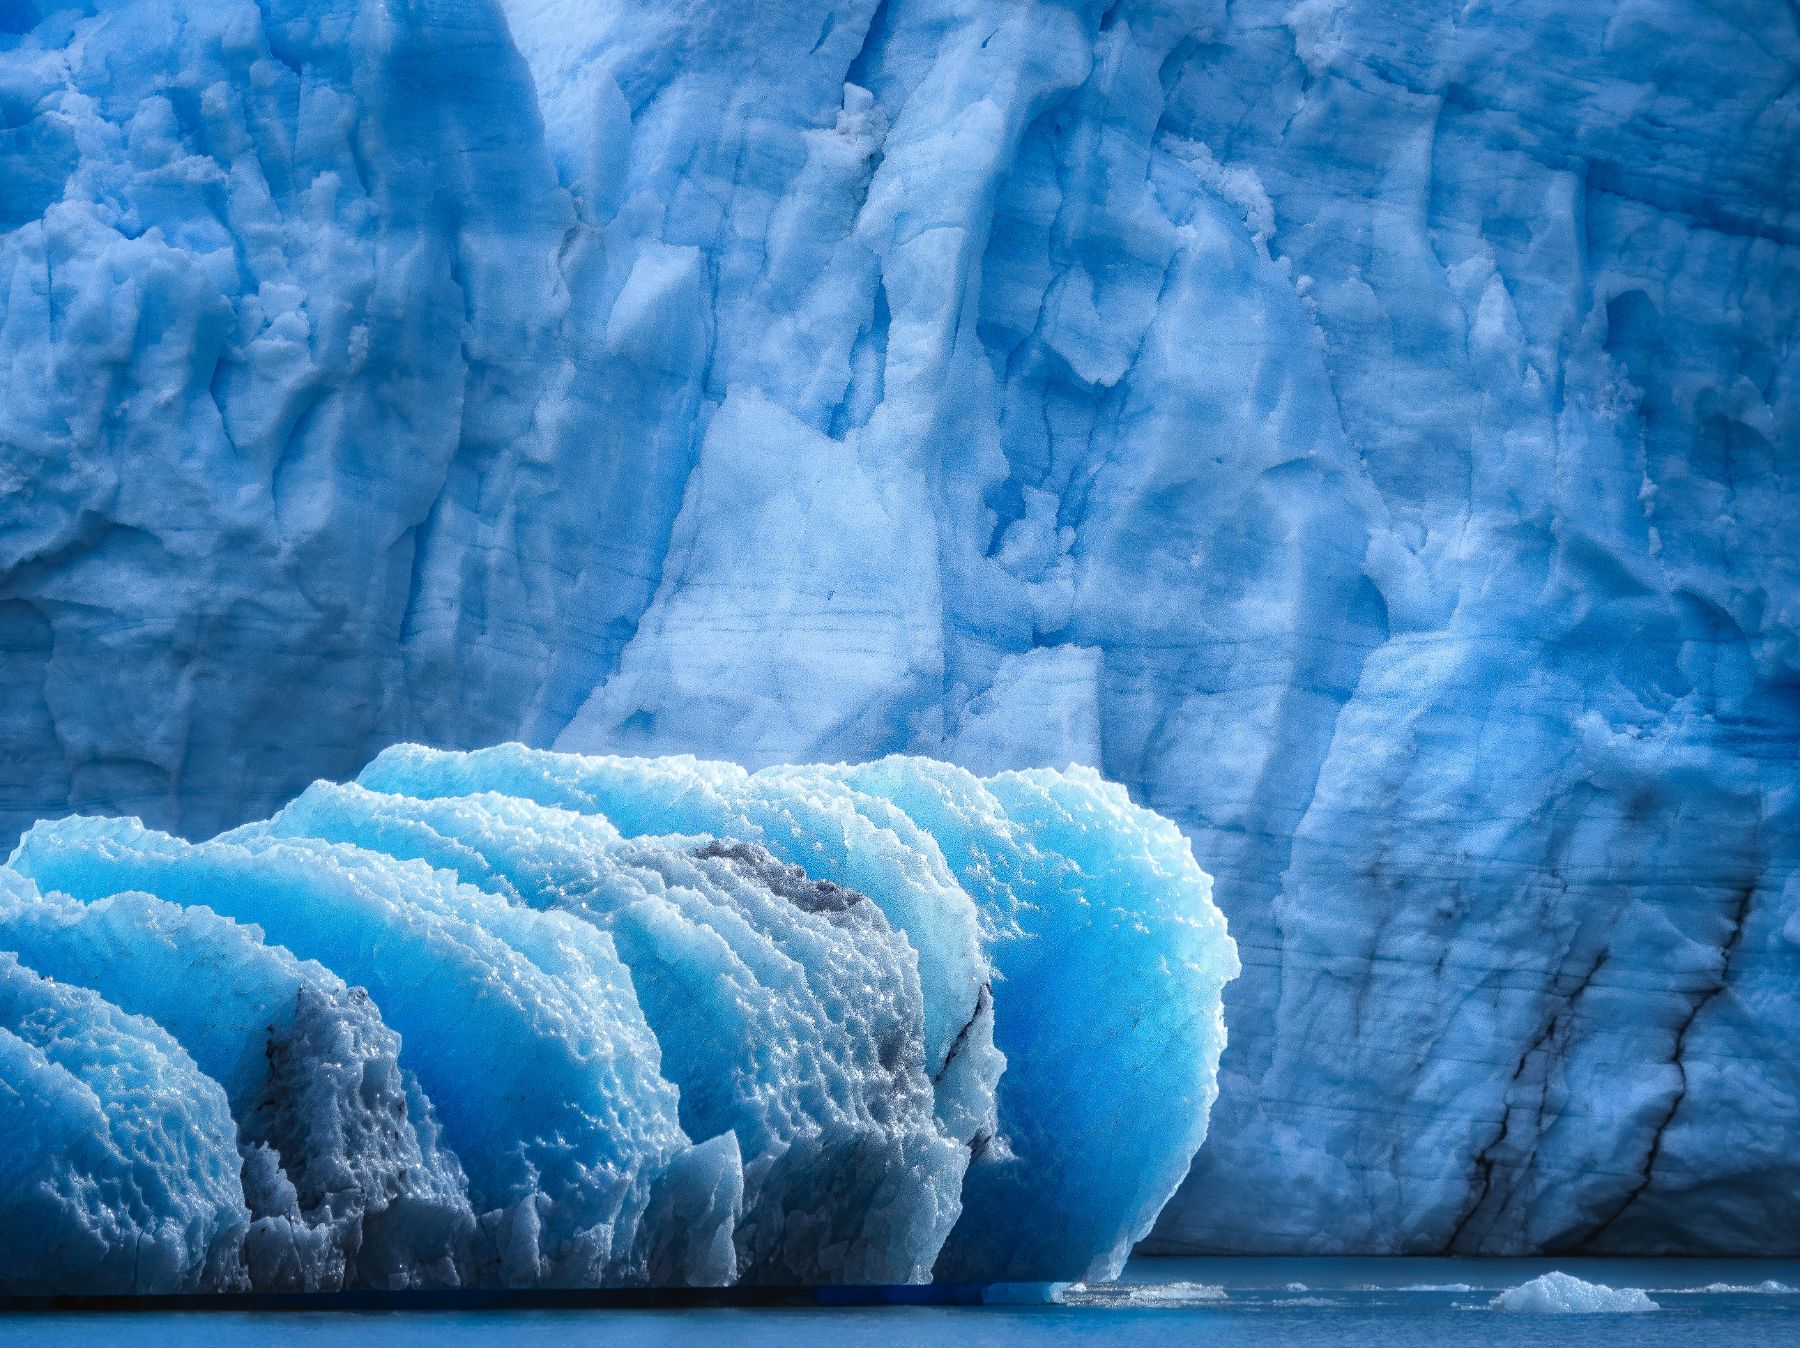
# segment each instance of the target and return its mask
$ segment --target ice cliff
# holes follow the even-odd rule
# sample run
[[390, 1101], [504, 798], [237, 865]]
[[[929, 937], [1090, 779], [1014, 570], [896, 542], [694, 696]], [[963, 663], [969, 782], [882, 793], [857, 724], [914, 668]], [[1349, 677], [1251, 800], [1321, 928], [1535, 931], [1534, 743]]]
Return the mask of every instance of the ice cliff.
[[274, 817], [195, 844], [130, 819], [75, 816], [35, 825], [0, 876], [0, 1134], [0, 1294], [530, 1287], [1048, 1282], [1113, 1276], [1160, 1212], [1204, 1138], [1224, 1036], [1220, 989], [1239, 969], [1234, 947], [1184, 835], [1087, 770], [1004, 773], [985, 779], [930, 760], [894, 757], [855, 771], [562, 755], [509, 746], [465, 755], [404, 746], [387, 750], [354, 784], [316, 783]]
[[[24, 0], [0, 7], [0, 801], [14, 828], [72, 809], [131, 814], [194, 839], [271, 813], [316, 777], [347, 778], [393, 741], [707, 755], [753, 766], [925, 752], [976, 770], [1090, 763], [1184, 830], [1245, 951], [1210, 1143], [1159, 1231], [1165, 1246], [1227, 1250], [1800, 1251], [1800, 878], [1800, 391], [1800, 19], [1776, 0], [1090, 1]], [[314, 792], [255, 836], [208, 845], [194, 865], [322, 865], [284, 827], [369, 838], [646, 952], [685, 929], [752, 957], [758, 938], [718, 931], [712, 906], [798, 861], [813, 882], [860, 892], [862, 862], [785, 853], [812, 788], [717, 781], [686, 795], [647, 779], [641, 819], [614, 818], [620, 783], [536, 780], [488, 765], [511, 805], [396, 820], [354, 791]], [[1037, 909], [983, 891], [1022, 883], [989, 815], [1038, 808], [853, 769], [854, 787], [937, 837], [943, 866], [877, 900], [919, 953], [922, 1073], [973, 1007], [978, 951], [1030, 962]], [[730, 824], [749, 851], [681, 859], [697, 904], [652, 934], [626, 901], [569, 898], [594, 809], [632, 840]], [[1033, 985], [993, 984], [999, 1094], [1075, 1070], [1026, 1024], [1079, 992], [1074, 944]], [[924, 1175], [939, 1133], [976, 1141], [985, 1042], [911, 1115]], [[856, 1127], [874, 1106], [821, 1065], [805, 1118]], [[312, 1219], [298, 1196], [293, 1237], [347, 1251], [348, 1216]], [[1041, 1138], [1094, 1127], [1072, 1083], [1042, 1117]], [[953, 882], [980, 921], [908, 927]], [[489, 1213], [511, 1211], [526, 1179], [468, 1172]], [[788, 1135], [761, 1123], [740, 1133], [746, 1178]], [[964, 1184], [971, 1202], [1024, 1202], [998, 1169]], [[621, 896], [664, 864], [614, 849]], [[813, 1012], [772, 989], [767, 1024], [809, 1025]], [[875, 977], [882, 947], [857, 942], [846, 988]], [[560, 1206], [518, 1257], [550, 1258]], [[706, 1103], [707, 1128], [751, 1106], [725, 1094]], [[455, 942], [465, 980], [500, 967]], [[618, 1220], [659, 1199], [633, 1178]], [[1156, 881], [1119, 857], [1120, 893]], [[140, 867], [178, 845], [132, 841]], [[631, 1033], [658, 1033], [649, 993]]]

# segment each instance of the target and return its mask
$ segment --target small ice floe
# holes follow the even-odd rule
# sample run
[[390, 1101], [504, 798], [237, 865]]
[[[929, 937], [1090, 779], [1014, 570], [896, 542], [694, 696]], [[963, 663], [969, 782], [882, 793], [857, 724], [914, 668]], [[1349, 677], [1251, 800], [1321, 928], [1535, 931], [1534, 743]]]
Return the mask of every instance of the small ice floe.
[[[1471, 1285], [1464, 1283], [1446, 1283], [1442, 1284], [1413, 1284], [1400, 1287], [1394, 1290], [1406, 1293], [1431, 1293], [1466, 1294], [1475, 1290]], [[1379, 1288], [1372, 1288], [1368, 1290], [1386, 1290]]]
[[1754, 1285], [1740, 1285], [1717, 1282], [1696, 1288], [1688, 1289], [1667, 1289], [1674, 1292], [1689, 1291], [1701, 1293], [1709, 1293], [1779, 1295], [1794, 1295], [1798, 1291], [1795, 1287], [1770, 1279]]
[[1562, 1272], [1551, 1272], [1499, 1294], [1489, 1303], [1494, 1309], [1513, 1312], [1580, 1313], [1635, 1313], [1659, 1310], [1659, 1305], [1640, 1289], [1616, 1289], [1600, 1284], [1587, 1282]]
[[1224, 1289], [1216, 1285], [1179, 1281], [1164, 1283], [1117, 1283], [1073, 1284], [1064, 1289], [1059, 1298], [1061, 1304], [1105, 1307], [1189, 1307], [1221, 1303], [1227, 1299]]

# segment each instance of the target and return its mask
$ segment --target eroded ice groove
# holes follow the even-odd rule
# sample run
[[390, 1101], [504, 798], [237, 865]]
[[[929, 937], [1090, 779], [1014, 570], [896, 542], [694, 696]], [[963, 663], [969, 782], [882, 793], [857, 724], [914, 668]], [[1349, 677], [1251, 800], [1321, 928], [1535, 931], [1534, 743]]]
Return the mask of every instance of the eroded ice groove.
[[744, 1211], [736, 1230], [739, 1280], [794, 1285], [821, 1283], [888, 1284], [925, 1281], [956, 1215], [970, 1151], [935, 1126], [915, 953], [866, 896], [782, 864], [758, 844], [705, 838], [625, 840], [607, 820], [494, 793], [424, 800], [320, 782], [280, 813], [269, 825], [274, 833], [328, 838], [422, 860], [534, 907], [572, 912], [612, 933], [663, 1055], [663, 1071], [680, 1091], [681, 1123], [696, 1138], [734, 1132], [744, 1160]]
[[989, 970], [975, 904], [950, 874], [933, 842], [903, 814], [830, 778], [748, 772], [735, 764], [678, 758], [656, 759], [583, 756], [536, 751], [514, 744], [462, 754], [403, 744], [383, 752], [357, 779], [366, 787], [422, 797], [497, 792], [577, 811], [603, 814], [627, 838], [689, 832], [758, 845], [817, 880], [828, 880], [870, 897], [916, 951], [924, 1011], [925, 1065], [933, 1084], [938, 1117], [953, 1138], [978, 1148], [994, 1131], [994, 1086], [1004, 1062], [994, 1049]]
[[[574, 917], [524, 908], [423, 866], [351, 847], [258, 836], [253, 825], [240, 840], [193, 845], [126, 820], [74, 819], [37, 825], [23, 840], [12, 864], [42, 886], [92, 901], [123, 890], [141, 890], [259, 925], [271, 940], [367, 988], [404, 1045], [405, 1064], [416, 1074], [464, 1171], [478, 1220], [475, 1279], [510, 1286], [577, 1286], [644, 1281], [655, 1253], [641, 1221], [658, 1182], [689, 1146], [676, 1117], [676, 1093], [659, 1074], [659, 1054], [609, 937]], [[685, 1282], [684, 1270], [664, 1271], [667, 1282]]]
[[[985, 780], [924, 759], [748, 772], [697, 760], [585, 759], [510, 746], [464, 755], [401, 745], [350, 784], [316, 783], [276, 816], [197, 845], [122, 819], [72, 818], [35, 825], [0, 874], [0, 944], [144, 1017], [222, 1108], [248, 1211], [221, 1268], [188, 1275], [204, 1288], [649, 1283], [1049, 1283], [1114, 1270], [1174, 1189], [1204, 1137], [1222, 1043], [1221, 990], [1238, 965], [1209, 886], [1180, 833], [1089, 771], [1009, 773]], [[1006, 1073], [996, 1036], [1017, 1052]]]
[[250, 1219], [240, 1181], [236, 1133], [223, 1092], [165, 1031], [147, 1020], [126, 1014], [89, 990], [39, 977], [10, 954], [0, 954], [0, 1292], [17, 1295], [64, 1293], [147, 1294], [227, 1289], [243, 1285], [239, 1253]]
[[243, 1155], [244, 1193], [252, 1220], [243, 1251], [247, 1277], [258, 1292], [457, 1286], [468, 1277], [473, 1222], [460, 1165], [436, 1143], [428, 1102], [397, 1061], [399, 1043], [364, 990], [347, 988], [333, 972], [262, 941], [260, 933], [199, 906], [184, 907], [141, 893], [124, 892], [85, 905], [60, 893], [39, 893], [11, 872], [0, 871], [0, 943], [42, 976], [95, 991], [122, 1009], [142, 1016], [168, 1031], [225, 1092]]

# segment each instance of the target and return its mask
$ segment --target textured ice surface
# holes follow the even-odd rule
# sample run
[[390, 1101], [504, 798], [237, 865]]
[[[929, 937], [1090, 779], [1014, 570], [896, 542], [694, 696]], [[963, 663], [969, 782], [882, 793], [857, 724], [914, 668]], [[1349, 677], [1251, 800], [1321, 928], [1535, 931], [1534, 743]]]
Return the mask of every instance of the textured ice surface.
[[[1223, 955], [1224, 922], [1208, 900], [1210, 883], [1174, 825], [1131, 805], [1123, 790], [1089, 771], [1004, 773], [983, 782], [961, 769], [923, 759], [891, 758], [835, 774], [859, 792], [893, 802], [933, 838], [954, 873], [980, 907], [993, 940], [996, 1043], [1008, 1062], [997, 1093], [1004, 1147], [978, 1154], [964, 1189], [964, 1215], [938, 1262], [938, 1276], [953, 1280], [1000, 1277], [1019, 1282], [1116, 1278], [1130, 1247], [1186, 1169], [1179, 1157], [1199, 1149], [1216, 1089], [1215, 1065], [1225, 1038], [1218, 991], [1239, 969], [1234, 955]], [[1096, 1000], [1090, 990], [1123, 977], [1139, 990], [1132, 999]], [[808, 774], [808, 769], [774, 769], [778, 775]]]
[[0, 954], [0, 1293], [23, 1295], [70, 1291], [143, 1294], [209, 1290], [240, 1285], [239, 1250], [249, 1222], [240, 1180], [236, 1134], [223, 1092], [166, 1032], [147, 1020], [126, 1014], [84, 988], [63, 986], [23, 968], [11, 954]]
[[1639, 1313], [1661, 1309], [1657, 1303], [1639, 1289], [1617, 1289], [1601, 1284], [1592, 1283], [1558, 1271], [1552, 1271], [1526, 1283], [1508, 1290], [1493, 1298], [1490, 1304], [1497, 1310], [1516, 1312], [1554, 1313]]
[[[1223, 1043], [1221, 988], [1238, 971], [1235, 948], [1184, 837], [1090, 771], [1005, 773], [986, 780], [923, 758], [757, 772], [703, 761], [581, 758], [511, 745], [465, 755], [403, 744], [383, 754], [356, 784], [316, 783], [276, 815], [197, 845], [122, 818], [74, 817], [34, 825], [0, 873], [0, 945], [165, 1047], [218, 1113], [238, 1220], [214, 1260], [155, 1286], [328, 1290], [349, 1286], [896, 1283], [938, 1280], [1037, 1286], [1115, 1271], [1177, 1186], [1204, 1137]], [[92, 1290], [68, 1260], [18, 1285]]]
[[404, 1044], [405, 1054], [442, 1123], [444, 1142], [461, 1160], [480, 1225], [476, 1277], [510, 1286], [585, 1285], [642, 1280], [649, 1257], [640, 1223], [655, 1181], [688, 1144], [676, 1118], [676, 1093], [659, 1073], [659, 1052], [609, 938], [576, 918], [519, 907], [426, 867], [358, 849], [298, 839], [245, 838], [192, 845], [126, 820], [72, 819], [38, 825], [23, 839], [13, 864], [44, 887], [91, 901], [122, 890], [141, 890], [260, 925], [269, 938], [366, 987]]
[[[1219, 1108], [1193, 1184], [1162, 1221], [1165, 1243], [1212, 1250], [1793, 1251], [1800, 1176], [1800, 881], [1800, 477], [1800, 157], [1795, 152], [1800, 33], [1792, 6], [1748, 0], [841, 0], [503, 0], [27, 0], [0, 22], [0, 805], [17, 827], [71, 807], [130, 813], [195, 836], [268, 813], [318, 775], [347, 776], [394, 739], [716, 755], [754, 764], [927, 752], [983, 771], [1088, 762], [1187, 833], [1244, 945]], [[918, 938], [922, 979], [968, 991], [960, 942]]]
[[873, 1284], [924, 1281], [957, 1213], [969, 1149], [937, 1130], [924, 1047], [922, 1002], [913, 948], [863, 893], [809, 877], [752, 843], [686, 838], [625, 841], [607, 820], [495, 794], [423, 800], [321, 782], [281, 812], [269, 826], [277, 835], [325, 837], [420, 859], [530, 906], [571, 912], [611, 932], [663, 1054], [663, 1072], [679, 1090], [681, 1124], [696, 1138], [734, 1132], [744, 1160], [745, 1209], [735, 1231], [741, 1279], [791, 1285], [830, 1282]]
[[266, 1291], [459, 1285], [474, 1225], [460, 1168], [452, 1155], [434, 1146], [435, 1126], [423, 1097], [397, 1062], [399, 1040], [383, 1023], [365, 990], [347, 988], [334, 973], [262, 942], [260, 934], [201, 907], [182, 907], [142, 893], [125, 892], [85, 905], [58, 893], [40, 895], [23, 884], [0, 893], [0, 943], [41, 975], [91, 990], [168, 1031], [226, 1094], [244, 1158], [244, 1193], [253, 1219], [244, 1256], [252, 1286]]
[[938, 1116], [952, 1137], [977, 1148], [994, 1132], [994, 1086], [1004, 1062], [994, 1049], [989, 961], [982, 949], [979, 917], [969, 894], [952, 878], [934, 842], [899, 811], [848, 789], [829, 775], [800, 771], [751, 774], [734, 764], [680, 759], [601, 758], [535, 751], [513, 744], [458, 755], [407, 744], [386, 750], [358, 778], [366, 787], [422, 797], [498, 792], [570, 810], [601, 813], [627, 838], [686, 832], [755, 844], [814, 879], [830, 881], [870, 897], [915, 950], [924, 1008], [924, 1067], [932, 1081]]

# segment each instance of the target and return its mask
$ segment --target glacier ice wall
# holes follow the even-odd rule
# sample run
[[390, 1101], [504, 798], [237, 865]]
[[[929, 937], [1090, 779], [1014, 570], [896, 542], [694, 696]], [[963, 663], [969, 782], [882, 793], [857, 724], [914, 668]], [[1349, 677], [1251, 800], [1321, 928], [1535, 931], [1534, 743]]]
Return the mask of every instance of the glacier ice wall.
[[0, 1294], [756, 1284], [1036, 1283], [1113, 1276], [1171, 1196], [1204, 1137], [1224, 1041], [1222, 986], [1239, 971], [1235, 949], [1185, 836], [1085, 769], [975, 776], [929, 760], [893, 757], [857, 770], [579, 757], [509, 746], [464, 755], [406, 745], [387, 750], [354, 784], [316, 783], [274, 817], [195, 844], [127, 818], [77, 816], [35, 824], [0, 871], [0, 1131], [9, 1143], [0, 1213]]
[[[194, 837], [268, 813], [316, 776], [347, 777], [392, 740], [712, 754], [755, 765], [925, 751], [979, 771], [1087, 762], [1181, 826], [1212, 873], [1246, 955], [1210, 1143], [1159, 1238], [1206, 1250], [1795, 1250], [1800, 944], [1800, 573], [1795, 334], [1800, 307], [1800, 32], [1791, 5], [1693, 0], [1235, 0], [894, 0], [580, 4], [573, 0], [27, 0], [0, 23], [0, 805], [15, 826], [70, 808], [131, 812]], [[920, 977], [970, 993], [962, 926], [921, 943]], [[974, 1006], [966, 995], [925, 1028], [933, 1054]], [[938, 1089], [939, 1118], [980, 1092]]]

